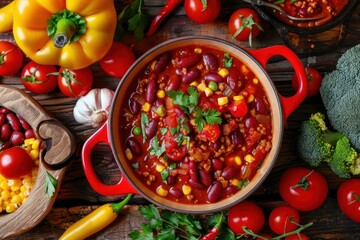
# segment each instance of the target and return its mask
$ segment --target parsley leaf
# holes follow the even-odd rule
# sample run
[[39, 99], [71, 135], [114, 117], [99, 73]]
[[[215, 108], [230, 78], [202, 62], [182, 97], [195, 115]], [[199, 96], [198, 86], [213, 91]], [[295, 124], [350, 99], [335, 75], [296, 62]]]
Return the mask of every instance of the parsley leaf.
[[220, 116], [221, 116], [221, 113], [218, 111], [214, 109], [202, 110], [204, 109], [198, 108], [197, 107], [196, 112], [195, 122], [198, 132], [201, 132], [204, 127], [205, 127], [206, 123], [210, 124], [211, 125], [217, 124], [221, 124], [222, 120]]
[[48, 196], [49, 198], [53, 197], [54, 194], [56, 190], [56, 185], [57, 187], [58, 180], [54, 177], [47, 171], [45, 173], [45, 192]]
[[160, 147], [159, 142], [159, 141], [157, 136], [156, 136], [152, 139], [151, 144], [151, 146], [149, 150], [150, 154], [150, 155], [154, 155], [158, 157], [160, 157], [165, 151], [165, 143], [163, 142]]
[[143, 138], [143, 142], [145, 142], [147, 138], [146, 135], [145, 127], [147, 123], [148, 124], [149, 123], [149, 119], [147, 115], [144, 113], [142, 113], [141, 116], [141, 129]]
[[230, 68], [231, 67], [233, 63], [233, 59], [230, 55], [229, 53], [224, 53], [223, 64], [224, 62], [224, 67]]
[[189, 95], [184, 94], [184, 92], [180, 91], [169, 91], [165, 93], [169, 96], [169, 97], [173, 99], [173, 103], [178, 105], [186, 114], [191, 114], [194, 110], [198, 103], [198, 101], [200, 94], [194, 87], [190, 86], [187, 90]]

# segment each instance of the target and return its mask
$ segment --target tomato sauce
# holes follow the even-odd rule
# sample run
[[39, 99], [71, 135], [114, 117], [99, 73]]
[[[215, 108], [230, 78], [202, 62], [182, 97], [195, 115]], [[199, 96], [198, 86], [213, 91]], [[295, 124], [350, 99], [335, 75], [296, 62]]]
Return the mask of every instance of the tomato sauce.
[[129, 100], [121, 113], [127, 124], [121, 128], [125, 135], [124, 140], [127, 147], [126, 151], [127, 161], [140, 181], [159, 196], [178, 202], [190, 204], [203, 204], [216, 202], [233, 195], [245, 187], [251, 180], [272, 146], [272, 124], [271, 107], [261, 82], [248, 66], [230, 53], [204, 46], [192, 45], [167, 51], [149, 62], [146, 68], [141, 71], [134, 82], [133, 92], [129, 94]]
[[[322, 16], [324, 17], [318, 20], [301, 22], [302, 21], [292, 21], [287, 18], [277, 11], [274, 12], [281, 20], [290, 25], [304, 28], [320, 26], [330, 21], [340, 13], [345, 7], [348, 4], [349, 0], [299, 0], [295, 1], [291, 0], [285, 0], [278, 4], [276, 4], [284, 10], [291, 16], [302, 18], [309, 17]], [[268, 2], [274, 3], [279, 1], [273, 0], [269, 0]]]

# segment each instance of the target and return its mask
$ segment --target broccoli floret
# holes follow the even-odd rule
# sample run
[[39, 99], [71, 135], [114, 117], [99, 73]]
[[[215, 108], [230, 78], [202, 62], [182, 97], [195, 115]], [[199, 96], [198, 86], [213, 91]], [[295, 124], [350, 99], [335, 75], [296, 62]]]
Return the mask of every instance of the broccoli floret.
[[337, 141], [333, 155], [331, 159], [328, 164], [335, 174], [342, 178], [350, 178], [352, 174], [351, 170], [350, 172], [350, 167], [355, 169], [358, 159], [358, 154], [354, 148], [353, 149], [351, 145], [348, 138], [347, 137], [343, 137]]
[[326, 110], [327, 116], [331, 125], [335, 130], [340, 132], [349, 138], [351, 145], [358, 151], [360, 151], [360, 99], [359, 95], [360, 89], [360, 44], [347, 50], [339, 59], [335, 70], [324, 76], [320, 89], [320, 94]]
[[333, 153], [333, 149], [336, 144], [337, 140], [344, 136], [339, 132], [333, 132], [328, 129], [325, 122], [325, 115], [321, 113], [315, 113], [307, 120], [302, 123], [300, 130], [297, 147], [300, 158], [307, 162], [310, 166], [315, 167], [319, 166], [322, 162], [326, 162], [330, 161]]

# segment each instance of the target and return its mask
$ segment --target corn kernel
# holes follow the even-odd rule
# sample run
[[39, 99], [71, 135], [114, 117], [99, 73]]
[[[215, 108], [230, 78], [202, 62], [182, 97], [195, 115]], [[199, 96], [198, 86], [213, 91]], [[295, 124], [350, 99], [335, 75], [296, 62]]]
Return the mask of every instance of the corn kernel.
[[195, 47], [194, 52], [200, 54], [202, 53], [202, 49], [200, 48], [196, 48]]
[[37, 139], [33, 142], [32, 147], [32, 149], [37, 150], [39, 150], [40, 141], [41, 140]]
[[249, 103], [253, 102], [255, 98], [254, 95], [251, 94], [248, 99], [247, 102]]
[[4, 180], [0, 182], [0, 189], [4, 190], [8, 190], [9, 188], [7, 180]]
[[226, 105], [228, 102], [228, 97], [224, 96], [226, 97], [222, 97], [218, 98], [218, 99], [217, 102], [218, 100], [218, 105], [221, 106]]
[[161, 173], [165, 168], [165, 166], [161, 164], [158, 163], [158, 165], [157, 163], [155, 168], [157, 172]]
[[22, 199], [20, 195], [14, 195], [11, 199], [11, 203], [17, 204], [17, 205], [21, 204], [22, 200]]
[[161, 89], [157, 91], [157, 97], [160, 98], [164, 98], [165, 96], [165, 91]]
[[133, 159], [133, 155], [130, 149], [126, 149], [125, 152], [125, 154], [128, 160], [132, 160]]
[[159, 186], [156, 190], [157, 194], [161, 196], [166, 197], [168, 194], [168, 190], [164, 189], [163, 186]]
[[35, 160], [39, 158], [39, 151], [37, 150], [32, 149], [29, 153], [30, 158], [33, 160]]
[[155, 68], [155, 66], [157, 62], [155, 59], [151, 64], [150, 68], [152, 69], [150, 70], [154, 70]]
[[189, 84], [192, 86], [197, 87], [199, 84], [197, 81], [193, 81], [193, 82]]
[[237, 95], [233, 97], [233, 100], [236, 101], [240, 101], [244, 99], [245, 98], [241, 95]]
[[147, 102], [145, 102], [142, 108], [143, 111], [145, 112], [149, 112], [151, 107], [151, 104]]
[[231, 185], [236, 186], [238, 186], [239, 180], [237, 179], [232, 179], [231, 181]]
[[241, 67], [241, 71], [246, 75], [249, 71], [248, 67], [246, 65], [242, 65]]
[[183, 185], [182, 188], [182, 192], [183, 190], [184, 195], [189, 195], [190, 194], [192, 190], [191, 186], [187, 185]]
[[254, 78], [253, 81], [254, 84], [258, 84], [259, 82], [260, 81], [256, 78]]
[[6, 190], [3, 190], [1, 194], [1, 198], [5, 201], [9, 199], [11, 196], [11, 195], [10, 191]]
[[213, 95], [213, 91], [208, 87], [207, 88], [206, 87], [204, 91], [206, 96], [210, 96]]
[[207, 87], [205, 83], [203, 82], [201, 82], [197, 87], [199, 91], [205, 91], [205, 90]]
[[15, 211], [17, 208], [18, 207], [14, 204], [10, 204], [6, 206], [5, 210], [7, 213], [11, 213]]
[[236, 156], [234, 159], [234, 160], [237, 165], [241, 165], [242, 163], [241, 157], [240, 156]]
[[35, 138], [28, 138], [30, 139], [26, 139], [25, 138], [24, 143], [26, 146], [31, 146], [35, 140]]
[[225, 68], [221, 68], [218, 72], [219, 75], [224, 78], [228, 76], [229, 75], [229, 71]]
[[244, 161], [248, 161], [246, 162], [251, 163], [255, 161], [255, 159], [251, 154], [247, 154], [244, 159], [246, 160]]

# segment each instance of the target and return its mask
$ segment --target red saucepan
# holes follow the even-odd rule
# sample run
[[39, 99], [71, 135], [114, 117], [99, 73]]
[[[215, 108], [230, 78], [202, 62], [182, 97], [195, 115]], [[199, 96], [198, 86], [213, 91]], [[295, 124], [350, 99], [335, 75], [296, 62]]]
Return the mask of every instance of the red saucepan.
[[[283, 136], [284, 123], [287, 118], [301, 103], [305, 98], [307, 94], [307, 83], [305, 71], [301, 62], [295, 54], [285, 46], [274, 46], [257, 50], [245, 50], [223, 40], [207, 37], [183, 37], [169, 40], [151, 49], [139, 58], [129, 70], [118, 85], [112, 105], [110, 115], [108, 121], [93, 135], [87, 140], [83, 147], [82, 156], [83, 166], [87, 179], [94, 190], [103, 195], [121, 195], [131, 193], [138, 194], [157, 205], [173, 211], [192, 213], [208, 213], [225, 209], [240, 201], [250, 196], [261, 184], [269, 174], [276, 160], [280, 150]], [[128, 101], [129, 92], [139, 71], [141, 71], [156, 57], [167, 51], [177, 48], [194, 44], [219, 49], [225, 52], [230, 53], [238, 58], [254, 71], [264, 88], [271, 106], [272, 126], [272, 147], [254, 176], [247, 186], [232, 196], [214, 203], [195, 204], [191, 204], [176, 202], [160, 196], [149, 189], [146, 185], [138, 179], [127, 160], [125, 151], [126, 147], [125, 141], [127, 137], [121, 134], [121, 127], [124, 122], [124, 116], [121, 114], [124, 103]], [[275, 56], [281, 56], [287, 59], [292, 65], [299, 80], [299, 87], [297, 91], [293, 96], [287, 97], [281, 96], [278, 92], [266, 71], [266, 65], [270, 58]], [[93, 167], [91, 160], [91, 153], [94, 147], [101, 142], [108, 143], [111, 147], [114, 156], [122, 174], [118, 183], [111, 185], [106, 185], [99, 180]]]

